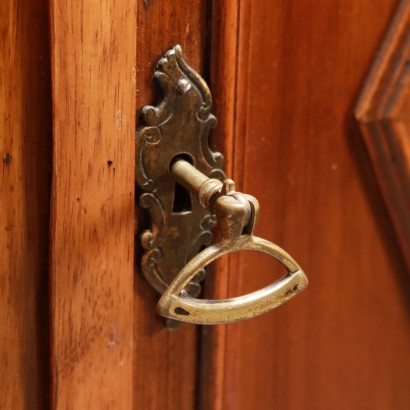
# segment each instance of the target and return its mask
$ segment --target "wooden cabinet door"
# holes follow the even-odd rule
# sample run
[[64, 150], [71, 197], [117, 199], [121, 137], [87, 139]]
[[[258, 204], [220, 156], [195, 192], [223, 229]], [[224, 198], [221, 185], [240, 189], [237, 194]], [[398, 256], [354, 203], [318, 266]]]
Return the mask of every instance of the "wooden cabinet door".
[[[394, 232], [390, 217], [409, 215], [408, 157], [409, 141], [405, 126], [410, 113], [405, 100], [408, 89], [405, 66], [410, 28], [408, 21], [409, 1], [384, 1], [375, 3], [366, 0], [337, 2], [313, 1], [214, 2], [211, 79], [219, 124], [215, 132], [228, 159], [227, 173], [232, 176], [242, 190], [257, 197], [262, 205], [256, 234], [279, 244], [295, 257], [310, 278], [310, 285], [302, 294], [278, 309], [256, 319], [227, 326], [204, 329], [201, 390], [204, 408], [233, 409], [407, 409], [410, 402], [409, 266], [404, 263], [410, 252], [409, 243], [402, 241], [401, 251], [395, 233], [409, 232], [408, 224], [401, 223], [402, 230]], [[256, 254], [239, 254], [230, 257], [217, 271], [212, 292], [220, 297], [242, 294], [267, 284], [278, 270], [269, 261]], [[390, 119], [397, 124], [402, 119], [402, 138], [387, 127]], [[364, 140], [354, 115], [372, 132]], [[393, 189], [400, 182], [404, 188], [387, 198], [385, 186]], [[385, 179], [383, 172], [400, 176]], [[394, 97], [400, 96], [402, 112]], [[375, 125], [386, 132], [374, 133]], [[390, 147], [376, 151], [373, 146]], [[400, 200], [403, 191], [408, 200]]]
[[[292, 409], [408, 409], [410, 401], [410, 347], [408, 231], [408, 167], [406, 45], [410, 30], [407, 20], [409, 1], [245, 0], [195, 0], [164, 2], [156, 0], [21, 0], [6, 0], [0, 9], [0, 108], [0, 153], [3, 166], [0, 181], [0, 409], [170, 409]], [[258, 197], [261, 208], [256, 234], [282, 246], [299, 262], [311, 281], [307, 290], [281, 308], [247, 322], [205, 327], [184, 324], [171, 332], [154, 309], [159, 297], [143, 278], [138, 267], [139, 231], [148, 221], [138, 205], [135, 183], [135, 134], [140, 107], [160, 99], [151, 77], [158, 58], [176, 43], [181, 44], [187, 60], [210, 83], [218, 125], [211, 135], [211, 145], [224, 153], [226, 173], [236, 181], [237, 189]], [[204, 296], [217, 299], [243, 294], [268, 284], [281, 272], [280, 267], [261, 255], [239, 253], [219, 260], [206, 276]]]

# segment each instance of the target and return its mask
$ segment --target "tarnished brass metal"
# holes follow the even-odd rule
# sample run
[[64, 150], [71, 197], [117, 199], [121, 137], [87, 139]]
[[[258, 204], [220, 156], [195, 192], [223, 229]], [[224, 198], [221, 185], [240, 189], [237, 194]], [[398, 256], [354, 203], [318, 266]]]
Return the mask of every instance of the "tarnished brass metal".
[[[156, 67], [154, 76], [160, 84], [164, 94], [161, 102], [156, 106], [145, 106], [141, 112], [140, 123], [145, 124], [137, 131], [136, 152], [136, 180], [140, 190], [140, 205], [149, 211], [152, 227], [142, 232], [141, 243], [144, 251], [141, 257], [142, 272], [148, 281], [159, 293], [163, 293], [177, 274], [193, 256], [212, 241], [211, 229], [216, 225], [216, 218], [210, 211], [202, 206], [198, 198], [183, 192], [182, 203], [175, 203], [175, 196], [181, 192], [170, 172], [170, 165], [173, 159], [180, 155], [192, 162], [197, 170], [209, 177], [224, 180], [224, 174], [222, 170], [223, 156], [219, 153], [210, 151], [208, 140], [210, 129], [216, 125], [216, 119], [210, 112], [212, 101], [211, 94], [204, 80], [184, 60], [180, 46], [175, 46], [160, 59]], [[200, 282], [204, 277], [204, 272], [200, 271], [188, 284], [187, 290], [190, 295], [197, 296], [200, 292]]]
[[[252, 196], [236, 192], [234, 182], [225, 178], [220, 168], [223, 155], [210, 151], [207, 140], [210, 128], [216, 125], [216, 119], [210, 113], [211, 95], [204, 81], [184, 61], [180, 46], [175, 46], [159, 61], [155, 74], [165, 92], [164, 100], [157, 107], [147, 106], [141, 111], [146, 125], [137, 132], [137, 183], [145, 191], [140, 198], [141, 205], [150, 211], [152, 228], [142, 233], [141, 242], [145, 252], [142, 258], [142, 269], [144, 275], [155, 289], [163, 294], [157, 306], [159, 314], [170, 319], [200, 324], [213, 324], [228, 323], [251, 318], [266, 312], [282, 304], [297, 294], [307, 286], [308, 281], [303, 271], [291, 256], [275, 244], [253, 235], [259, 208], [258, 201]], [[239, 251], [255, 251], [265, 253], [277, 259], [286, 269], [288, 273], [278, 281], [262, 289], [244, 296], [223, 300], [201, 300], [196, 298], [200, 292], [200, 282], [203, 278], [205, 267], [217, 258], [229, 253]], [[218, 222], [222, 237], [221, 242], [198, 251], [212, 240], [211, 229]]]
[[[199, 324], [223, 324], [248, 319], [266, 312], [286, 302], [305, 288], [308, 283], [307, 277], [293, 258], [286, 252], [278, 246], [268, 241], [253, 235], [254, 228], [259, 210], [258, 200], [251, 196], [235, 192], [233, 180], [225, 180], [223, 185], [208, 191], [203, 201], [203, 205], [214, 210], [223, 237], [220, 242], [207, 248], [190, 260], [163, 294], [158, 304], [158, 311], [160, 315], [172, 319]], [[223, 300], [202, 300], [191, 297], [185, 290], [187, 285], [197, 272], [203, 270], [209, 263], [226, 254], [239, 251], [256, 251], [268, 254], [278, 260], [287, 270], [288, 274], [276, 282], [262, 289], [244, 296]], [[201, 178], [189, 163], [182, 160], [176, 162], [172, 168], [172, 173], [178, 181], [198, 196], [209, 179]], [[191, 174], [195, 175], [192, 180]]]

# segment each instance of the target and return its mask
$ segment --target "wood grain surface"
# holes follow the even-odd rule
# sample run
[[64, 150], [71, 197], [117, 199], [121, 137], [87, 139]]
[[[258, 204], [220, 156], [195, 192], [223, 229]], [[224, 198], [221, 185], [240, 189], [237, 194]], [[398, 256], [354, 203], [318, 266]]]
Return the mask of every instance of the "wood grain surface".
[[48, 395], [48, 293], [47, 289], [48, 263], [48, 240], [51, 152], [51, 107], [48, 26], [47, 20], [48, 10], [47, 2], [42, 0], [4, 0], [0, 7], [0, 155], [1, 162], [0, 183], [0, 409], [47, 409]]
[[[212, 78], [211, 88], [215, 99], [218, 119], [224, 116], [233, 123], [215, 129], [216, 139], [232, 141], [224, 148], [233, 177], [242, 190], [259, 198], [261, 209], [256, 234], [281, 245], [299, 262], [309, 277], [310, 284], [307, 290], [284, 306], [268, 314], [250, 321], [204, 330], [202, 361], [201, 403], [204, 409], [361, 409], [407, 409], [410, 398], [408, 383], [410, 376], [409, 278], [386, 210], [372, 172], [368, 155], [354, 124], [353, 110], [360, 88], [397, 6], [397, 1], [273, 1], [253, 2], [213, 2], [214, 37], [225, 44], [213, 42], [212, 65], [223, 69]], [[217, 282], [210, 294], [234, 296], [267, 285], [279, 272], [269, 260], [253, 254], [230, 256], [214, 274], [228, 272], [228, 279]], [[236, 92], [228, 91], [220, 81], [234, 81]], [[231, 36], [226, 34], [228, 21], [232, 26]]]
[[136, 3], [129, 0], [97, 0], [86, 2], [51, 0], [53, 103], [54, 109], [52, 219], [51, 227], [52, 365], [52, 409], [131, 409], [132, 405], [133, 379], [133, 287], [134, 265], [134, 183], [136, 14]]
[[[94, 0], [87, 3], [61, 0], [6, 0], [0, 9], [0, 152], [2, 170], [0, 184], [0, 409], [10, 409], [219, 409], [343, 410], [347, 409], [407, 410], [410, 399], [410, 288], [409, 277], [366, 149], [354, 123], [353, 106], [399, 2], [395, 0], [315, 1], [233, 0], [209, 1], [161, 2], [138, 0]], [[219, 123], [211, 142], [225, 153], [227, 174], [235, 179], [238, 189], [257, 197], [262, 207], [256, 234], [282, 246], [299, 262], [311, 280], [307, 290], [284, 306], [252, 321], [210, 328], [184, 325], [173, 332], [165, 328], [155, 309], [158, 297], [138, 271], [139, 233], [148, 223], [145, 213], [135, 209], [134, 150], [136, 113], [144, 105], [157, 102], [159, 94], [151, 79], [158, 57], [179, 42], [189, 63], [210, 81]], [[236, 296], [264, 286], [278, 276], [279, 268], [268, 259], [251, 253], [232, 255], [219, 261], [207, 277], [206, 295], [216, 298]], [[51, 126], [53, 126], [51, 220], [50, 215]], [[49, 44], [47, 12], [50, 5], [51, 44]], [[50, 73], [52, 77], [53, 118], [51, 114]], [[48, 49], [52, 50], [51, 74]], [[49, 256], [48, 225], [51, 229]], [[400, 115], [406, 116], [407, 102]], [[47, 285], [50, 281], [50, 307]]]
[[364, 86], [355, 110], [355, 115], [357, 119], [370, 155], [375, 174], [391, 216], [408, 269], [410, 272], [410, 169], [409, 96], [410, 78], [408, 69], [410, 46], [410, 1], [403, 0], [394, 18]]
[[[134, 337], [134, 409], [196, 409], [198, 397], [197, 393], [198, 349], [198, 328], [193, 325], [183, 325], [173, 331], [164, 327], [164, 322], [155, 311], [159, 296], [147, 283], [137, 266], [135, 280], [135, 289], [134, 310], [135, 314]], [[137, 110], [146, 105], [158, 101], [160, 95], [158, 84], [153, 83], [153, 72], [158, 59], [175, 44], [181, 44], [188, 64], [203, 74], [207, 20], [206, 0], [190, 0], [182, 2], [139, 1], [137, 5], [138, 16], [137, 39]], [[147, 214], [138, 213], [138, 232], [148, 226]], [[137, 241], [137, 254], [140, 245]]]

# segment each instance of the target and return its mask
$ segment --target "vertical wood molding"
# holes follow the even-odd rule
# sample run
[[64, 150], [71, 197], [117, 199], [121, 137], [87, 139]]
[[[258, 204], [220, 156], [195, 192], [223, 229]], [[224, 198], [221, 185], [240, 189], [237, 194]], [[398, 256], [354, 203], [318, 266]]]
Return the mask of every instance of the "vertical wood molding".
[[134, 231], [134, 183], [136, 4], [133, 0], [97, 0], [86, 2], [51, 0], [53, 104], [54, 114], [53, 181], [51, 238], [52, 354], [52, 405], [54, 409], [132, 409], [133, 307]]
[[48, 27], [48, 1], [38, 0], [3, 0], [0, 7], [0, 116], [0, 261], [0, 409], [47, 409], [48, 381], [48, 302], [47, 298], [48, 244], [51, 150], [51, 108]]
[[410, 43], [410, 0], [402, 0], [400, 6], [388, 32], [367, 79], [355, 111], [355, 115], [369, 152], [378, 183], [380, 187], [391, 216], [407, 265], [410, 271], [410, 104], [410, 73], [409, 69]]

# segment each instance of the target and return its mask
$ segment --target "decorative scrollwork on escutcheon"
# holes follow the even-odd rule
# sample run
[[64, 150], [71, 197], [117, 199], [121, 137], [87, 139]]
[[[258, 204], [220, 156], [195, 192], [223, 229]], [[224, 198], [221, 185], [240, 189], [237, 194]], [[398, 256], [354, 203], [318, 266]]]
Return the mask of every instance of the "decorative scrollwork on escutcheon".
[[[148, 211], [151, 222], [151, 227], [141, 233], [141, 245], [145, 251], [142, 256], [142, 269], [145, 277], [158, 292], [162, 293], [172, 280], [175, 271], [182, 268], [187, 261], [212, 241], [212, 229], [216, 223], [216, 218], [207, 210], [199, 206], [197, 199], [193, 199], [192, 207], [197, 214], [194, 218], [187, 212], [186, 216], [175, 214], [172, 207], [175, 193], [175, 184], [169, 172], [170, 161], [176, 156], [183, 154], [192, 157], [199, 171], [209, 176], [225, 179], [222, 169], [223, 155], [212, 151], [209, 145], [209, 131], [216, 126], [217, 120], [210, 112], [212, 104], [212, 97], [208, 86], [198, 73], [187, 64], [183, 56], [181, 47], [177, 45], [159, 59], [153, 75], [163, 92], [158, 104], [143, 107], [139, 118], [140, 122], [136, 142], [136, 182], [143, 192], [140, 198], [140, 205]], [[197, 296], [201, 289], [200, 283], [204, 276], [204, 272], [200, 272], [186, 289], [191, 296]], [[173, 252], [174, 247], [182, 247], [183, 251]], [[180, 231], [182, 224], [181, 219], [188, 225]]]
[[162, 206], [158, 198], [154, 194], [146, 193], [141, 196], [140, 201], [140, 205], [144, 208], [149, 210], [151, 215], [152, 223], [152, 230], [146, 230], [142, 233], [141, 238], [141, 243], [144, 249], [149, 250], [159, 246], [161, 239], [163, 235], [165, 222], [164, 217]]
[[148, 192], [152, 192], [155, 188], [156, 185], [154, 180], [148, 176], [144, 166], [144, 154], [147, 144], [151, 144], [155, 145], [159, 143], [161, 139], [161, 132], [159, 128], [155, 126], [151, 126], [149, 127], [145, 127], [137, 132], [136, 155], [136, 179], [141, 187], [143, 189]]

